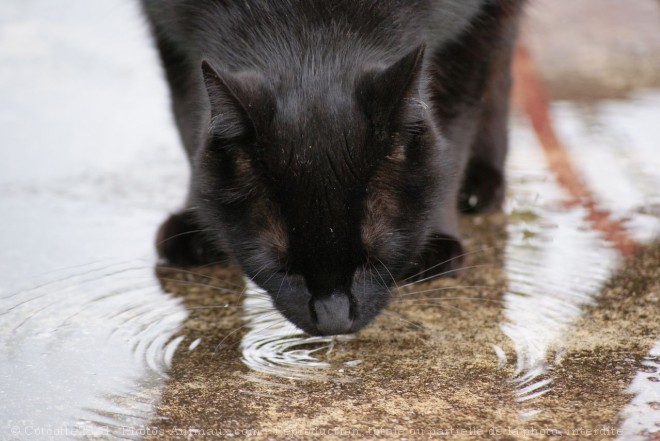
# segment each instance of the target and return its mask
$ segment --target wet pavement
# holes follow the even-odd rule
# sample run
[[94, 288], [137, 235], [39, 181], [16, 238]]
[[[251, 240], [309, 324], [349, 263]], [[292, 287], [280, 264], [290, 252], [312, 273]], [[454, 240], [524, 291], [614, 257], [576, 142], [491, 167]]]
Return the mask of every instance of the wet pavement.
[[534, 66], [548, 88], [547, 117], [553, 136], [540, 129], [537, 94], [517, 95], [512, 124], [508, 198], [504, 213], [463, 218], [462, 229], [468, 251], [466, 271], [434, 282], [402, 286], [384, 313], [372, 325], [352, 337], [306, 337], [273, 311], [266, 296], [231, 267], [171, 268], [157, 264], [153, 249], [154, 231], [167, 213], [177, 209], [185, 194], [187, 168], [168, 111], [166, 90], [142, 20], [131, 2], [68, 0], [68, 9], [43, 0], [15, 1], [0, 5], [0, 143], [5, 160], [0, 163], [0, 416], [0, 439], [313, 439], [581, 439], [660, 440], [660, 156], [656, 132], [660, 110], [659, 37], [660, 3], [653, 1], [596, 3], [548, 2], [535, 4], [523, 33]]

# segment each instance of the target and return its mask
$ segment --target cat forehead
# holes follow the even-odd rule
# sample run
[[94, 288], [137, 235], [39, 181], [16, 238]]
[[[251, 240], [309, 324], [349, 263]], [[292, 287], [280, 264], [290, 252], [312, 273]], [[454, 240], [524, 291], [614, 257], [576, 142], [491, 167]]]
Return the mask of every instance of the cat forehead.
[[357, 110], [355, 105], [348, 103], [337, 104], [332, 98], [317, 97], [308, 102], [300, 102], [292, 104], [286, 109], [277, 113], [273, 121], [270, 141], [277, 150], [279, 155], [301, 155], [308, 159], [316, 159], [322, 162], [326, 158], [345, 153], [355, 160], [361, 156], [361, 152], [366, 148], [365, 143], [369, 135], [369, 126], [364, 116]]
[[364, 119], [358, 110], [355, 102], [329, 94], [317, 94], [317, 95], [288, 98], [286, 102], [280, 103], [274, 119], [275, 125], [291, 131], [312, 134], [316, 130], [321, 129], [325, 131], [345, 131], [349, 128], [357, 126], [363, 123]]

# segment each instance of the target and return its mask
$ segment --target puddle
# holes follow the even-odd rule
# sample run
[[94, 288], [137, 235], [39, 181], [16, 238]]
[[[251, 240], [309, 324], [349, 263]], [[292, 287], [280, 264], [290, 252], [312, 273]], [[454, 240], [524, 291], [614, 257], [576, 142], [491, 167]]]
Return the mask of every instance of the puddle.
[[[217, 274], [214, 269], [192, 271], [176, 268], [162, 267], [158, 269], [159, 279], [167, 291], [177, 293], [183, 301], [185, 307], [191, 314], [184, 328], [192, 332], [186, 337], [187, 351], [210, 351], [213, 357], [220, 357], [225, 350], [233, 355], [236, 349], [243, 365], [250, 369], [243, 376], [252, 381], [277, 387], [294, 387], [292, 383], [284, 380], [301, 381], [336, 381], [341, 382], [352, 381], [347, 374], [350, 368], [361, 363], [360, 359], [327, 361], [328, 355], [352, 341], [354, 336], [335, 336], [329, 337], [309, 336], [286, 320], [273, 306], [269, 295], [250, 281], [242, 279], [236, 270], [228, 267], [224, 273]], [[208, 330], [209, 321], [220, 329], [210, 338], [203, 336]], [[233, 275], [225, 275], [228, 270]], [[342, 375], [334, 376], [339, 371]]]
[[[165, 89], [157, 71], [140, 67], [157, 61], [149, 46], [134, 4], [108, 1], [94, 2], [72, 1], [65, 8], [45, 1], [2, 3], [0, 18], [0, 143], [4, 159], [0, 164], [0, 212], [2, 216], [0, 246], [0, 439], [79, 439], [89, 436], [138, 438], [121, 430], [150, 421], [179, 339], [176, 334], [188, 313], [177, 299], [163, 291], [154, 273], [155, 258], [151, 240], [160, 220], [184, 198], [186, 170], [166, 108]], [[152, 107], [152, 101], [159, 102], [164, 108]]]
[[628, 387], [627, 392], [635, 395], [630, 403], [622, 410], [621, 414], [623, 421], [621, 428], [623, 433], [618, 439], [633, 441], [651, 439], [652, 434], [660, 432], [660, 340], [643, 360], [637, 373]]
[[610, 276], [618, 260], [618, 255], [597, 232], [593, 231], [587, 221], [587, 212], [580, 207], [565, 207], [563, 203], [568, 198], [556, 183], [547, 167], [540, 147], [530, 132], [525, 132], [520, 121], [512, 135], [514, 145], [525, 146], [525, 149], [513, 149], [508, 165], [510, 194], [507, 210], [512, 218], [508, 227], [509, 238], [505, 254], [505, 268], [508, 278], [508, 286], [504, 298], [503, 313], [506, 319], [501, 326], [504, 333], [512, 340], [516, 354], [514, 381], [517, 386], [517, 399], [521, 401], [532, 400], [551, 389], [552, 377], [548, 376], [551, 365], [547, 361], [551, 351], [561, 354], [562, 337], [582, 313], [584, 306], [593, 304], [604, 283]]
[[[274, 309], [269, 295], [249, 281], [243, 305], [247, 331], [241, 340], [240, 349], [243, 363], [254, 371], [282, 378], [294, 380], [310, 380], [321, 381], [329, 379], [325, 371], [332, 366], [328, 362], [321, 359], [323, 352], [331, 352], [338, 340], [342, 341], [351, 340], [353, 336], [322, 337], [318, 336], [310, 336], [299, 330]], [[357, 360], [347, 362], [349, 366], [355, 364]]]
[[153, 416], [152, 408], [158, 397], [158, 391], [164, 380], [180, 338], [172, 338], [187, 314], [178, 301], [162, 292], [151, 268], [143, 262], [113, 263], [104, 262], [62, 271], [50, 282], [1, 297], [2, 311], [0, 325], [0, 371], [3, 379], [0, 391], [0, 413], [3, 417], [3, 423], [22, 436], [16, 438], [46, 438], [42, 430], [77, 430], [90, 434], [114, 431], [119, 427], [143, 424]]
[[639, 241], [645, 242], [657, 238], [660, 234], [660, 156], [656, 139], [651, 135], [657, 132], [657, 113], [660, 108], [660, 92], [652, 90], [634, 92], [627, 100], [606, 100], [594, 102], [558, 102], [552, 107], [555, 126], [561, 139], [570, 140], [566, 143], [576, 168], [589, 187], [596, 195], [600, 203], [618, 217], [623, 219], [630, 234]]

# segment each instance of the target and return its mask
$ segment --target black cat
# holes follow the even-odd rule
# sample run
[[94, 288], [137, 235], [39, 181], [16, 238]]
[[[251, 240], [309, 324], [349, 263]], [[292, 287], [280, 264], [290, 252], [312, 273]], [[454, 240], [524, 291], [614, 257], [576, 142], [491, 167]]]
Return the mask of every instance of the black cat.
[[485, 211], [500, 208], [504, 190], [503, 165], [507, 148], [507, 122], [511, 53], [523, 0], [143, 0], [171, 89], [175, 117], [193, 171], [187, 207], [163, 223], [157, 239], [160, 255], [175, 264], [194, 265], [232, 258], [252, 280], [269, 292], [277, 308], [296, 325], [312, 334], [354, 333], [371, 321], [385, 305], [396, 280], [427, 278], [459, 267], [462, 253], [457, 228], [457, 211]]

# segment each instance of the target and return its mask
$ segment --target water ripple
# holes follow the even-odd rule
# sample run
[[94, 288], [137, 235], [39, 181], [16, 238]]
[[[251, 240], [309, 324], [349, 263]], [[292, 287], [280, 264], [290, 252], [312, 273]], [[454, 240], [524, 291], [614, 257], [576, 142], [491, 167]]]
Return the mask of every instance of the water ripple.
[[[509, 277], [508, 288], [504, 298], [504, 313], [506, 320], [501, 325], [501, 329], [512, 341], [516, 354], [514, 381], [518, 388], [516, 397], [520, 401], [532, 400], [547, 392], [552, 382], [551, 364], [546, 361], [551, 351], [561, 351], [562, 338], [576, 320], [582, 316], [585, 306], [591, 305], [618, 262], [618, 255], [598, 233], [591, 230], [585, 220], [586, 212], [580, 207], [565, 208], [561, 203], [565, 196], [551, 178], [540, 152], [532, 139], [517, 144], [531, 146], [524, 152], [513, 152], [509, 166], [511, 181], [510, 185], [513, 195], [509, 204], [512, 220], [508, 227], [510, 237], [505, 252], [505, 268]], [[517, 136], [525, 136], [518, 131]]]
[[[241, 342], [242, 362], [255, 371], [283, 378], [294, 380], [324, 380], [328, 378], [328, 369], [332, 365], [328, 362], [321, 360], [318, 355], [332, 350], [337, 341], [351, 340], [352, 336], [330, 337], [308, 336], [292, 324], [273, 308], [271, 300], [267, 293], [248, 281], [248, 288], [244, 303], [246, 326], [249, 330], [244, 336]], [[359, 364], [359, 360], [353, 360], [344, 364], [349, 367]]]
[[72, 267], [43, 275], [40, 282], [0, 298], [0, 379], [0, 412], [6, 421], [17, 423], [21, 427], [66, 427], [90, 430], [114, 431], [122, 427], [143, 424], [149, 419], [160, 388], [167, 376], [173, 355], [184, 336], [174, 337], [188, 314], [180, 301], [164, 293], [154, 275], [153, 266], [140, 262], [105, 262]]
[[655, 439], [660, 433], [660, 341], [658, 340], [643, 361], [627, 390], [628, 393], [634, 394], [634, 399], [622, 410], [621, 415], [623, 422], [621, 426], [621, 434], [617, 439], [621, 441], [638, 441]]

